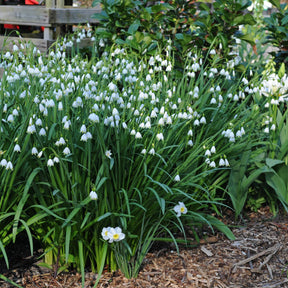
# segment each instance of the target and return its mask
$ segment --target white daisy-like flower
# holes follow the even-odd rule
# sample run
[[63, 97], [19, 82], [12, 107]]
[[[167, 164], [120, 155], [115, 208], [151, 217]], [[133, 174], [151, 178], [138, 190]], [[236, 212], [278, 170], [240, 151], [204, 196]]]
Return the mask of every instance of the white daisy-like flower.
[[107, 235], [109, 238], [109, 243], [118, 242], [124, 239], [126, 234], [122, 233], [122, 229], [119, 227], [115, 227], [117, 228], [110, 228], [107, 234]]
[[104, 227], [102, 230], [101, 235], [104, 240], [109, 240], [108, 232], [110, 231], [111, 227]]
[[105, 156], [110, 159], [111, 159], [112, 154], [111, 150], [108, 150], [105, 152]]
[[177, 217], [179, 217], [183, 214], [186, 214], [188, 210], [187, 209], [184, 203], [182, 202], [178, 202], [178, 206], [177, 204], [173, 209], [176, 213]]

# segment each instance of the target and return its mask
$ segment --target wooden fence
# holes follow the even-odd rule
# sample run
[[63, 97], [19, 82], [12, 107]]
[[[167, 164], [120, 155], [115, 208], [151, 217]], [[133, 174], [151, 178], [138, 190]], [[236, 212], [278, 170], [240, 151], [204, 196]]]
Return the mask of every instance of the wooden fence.
[[[92, 18], [93, 15], [101, 12], [100, 6], [95, 8], [75, 8], [71, 6], [64, 6], [64, 0], [46, 0], [45, 6], [31, 5], [23, 5], [19, 6], [9, 5], [2, 5], [2, 0], [0, 0], [0, 25], [7, 24], [30, 26], [44, 27], [43, 37], [38, 39], [36, 38], [24, 38], [25, 41], [30, 41], [36, 45], [41, 52], [46, 51], [61, 33], [62, 26], [70, 26], [80, 24], [96, 24], [97, 20]], [[4, 40], [6, 43], [6, 48], [10, 50], [14, 42], [18, 42], [20, 38], [14, 37], [0, 36], [0, 51], [3, 47]]]

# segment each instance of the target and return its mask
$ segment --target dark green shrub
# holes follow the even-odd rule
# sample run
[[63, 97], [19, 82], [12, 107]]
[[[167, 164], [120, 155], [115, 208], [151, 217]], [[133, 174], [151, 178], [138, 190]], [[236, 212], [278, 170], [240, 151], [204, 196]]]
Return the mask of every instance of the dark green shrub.
[[103, 10], [101, 14], [94, 16], [100, 20], [100, 25], [96, 30], [97, 34], [110, 42], [126, 45], [132, 49], [136, 54], [142, 55], [148, 53], [154, 53], [157, 46], [161, 48], [170, 44], [172, 50], [177, 53], [177, 58], [178, 64], [183, 62], [182, 56], [188, 52], [195, 46], [200, 47], [204, 52], [210, 50], [211, 46], [218, 47], [217, 54], [225, 59], [232, 57], [228, 55], [237, 38], [239, 38], [249, 42], [253, 42], [252, 38], [240, 32], [239, 26], [247, 24], [252, 25], [257, 23], [251, 14], [246, 13], [246, 9], [251, 3], [251, 1], [240, 1], [230, 0], [226, 1], [218, 0], [211, 4], [210, 3], [181, 0], [177, 1], [173, 0], [163, 3], [165, 1], [155, 1], [101, 0], [95, 0], [94, 5], [101, 3]]
[[287, 71], [288, 57], [288, 8], [287, 4], [280, 4], [280, 0], [269, 0], [274, 6], [277, 10], [268, 17], [264, 19], [265, 26], [263, 29], [269, 33], [266, 39], [267, 39], [266, 43], [270, 43], [275, 47], [279, 49], [270, 53], [275, 59], [278, 69], [282, 63], [284, 63]]

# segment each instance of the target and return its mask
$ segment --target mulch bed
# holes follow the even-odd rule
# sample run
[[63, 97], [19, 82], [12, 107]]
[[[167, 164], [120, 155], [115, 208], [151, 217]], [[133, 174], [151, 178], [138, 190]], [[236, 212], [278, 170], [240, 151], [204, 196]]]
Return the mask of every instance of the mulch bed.
[[[160, 246], [147, 255], [138, 279], [126, 279], [119, 271], [112, 273], [104, 272], [97, 287], [125, 287], [129, 288], [138, 287], [146, 288], [157, 287], [169, 287], [174, 288], [179, 287], [204, 288], [208, 287], [231, 288], [250, 287], [257, 288], [288, 287], [288, 215], [283, 213], [274, 218], [266, 207], [257, 213], [251, 213], [240, 223], [235, 223], [230, 220], [226, 221], [236, 227], [231, 229], [236, 237], [235, 241], [228, 240], [220, 233], [207, 233], [199, 245], [195, 245], [195, 240], [191, 239], [189, 248], [181, 246], [179, 256], [172, 245]], [[15, 254], [19, 253], [18, 258], [13, 260], [12, 267], [10, 271], [4, 271], [4, 275], [25, 288], [66, 288], [81, 287], [81, 275], [77, 273], [62, 273], [55, 278], [52, 272], [37, 266], [36, 257], [27, 256], [20, 258], [26, 248], [21, 247], [21, 253], [17, 252], [17, 248], [13, 249], [15, 258]], [[85, 282], [85, 288], [93, 287], [97, 275], [87, 272]], [[14, 287], [5, 282], [0, 280], [0, 288]]]

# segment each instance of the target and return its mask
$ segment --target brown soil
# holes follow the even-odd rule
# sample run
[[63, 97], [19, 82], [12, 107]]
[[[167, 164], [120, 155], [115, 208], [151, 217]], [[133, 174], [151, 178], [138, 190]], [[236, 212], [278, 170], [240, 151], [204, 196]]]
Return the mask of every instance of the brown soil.
[[[119, 272], [110, 273], [104, 272], [97, 287], [141, 287], [145, 288], [158, 287], [169, 287], [174, 288], [178, 287], [213, 288], [260, 287], [264, 288], [281, 287], [288, 287], [288, 277], [287, 273], [288, 267], [288, 217], [286, 213], [273, 218], [266, 207], [257, 213], [250, 213], [248, 218], [240, 223], [233, 223], [230, 219], [229, 223], [236, 227], [231, 229], [236, 237], [235, 241], [228, 240], [220, 233], [212, 234], [208, 233], [199, 245], [190, 245], [190, 249], [182, 246], [178, 255], [174, 247], [166, 245], [148, 254], [144, 262], [143, 267], [137, 279], [127, 279]], [[36, 259], [31, 256], [17, 259], [10, 271], [4, 271], [4, 275], [25, 288], [68, 288], [81, 287], [81, 275], [74, 273], [62, 273], [55, 278], [52, 272], [39, 267], [35, 264]], [[86, 273], [85, 288], [93, 287], [97, 275], [90, 273]], [[5, 282], [0, 280], [0, 287], [15, 287]], [[190, 244], [195, 244], [195, 240], [191, 239]], [[14, 254], [18, 253], [15, 247]], [[22, 255], [24, 250], [22, 246]]]

